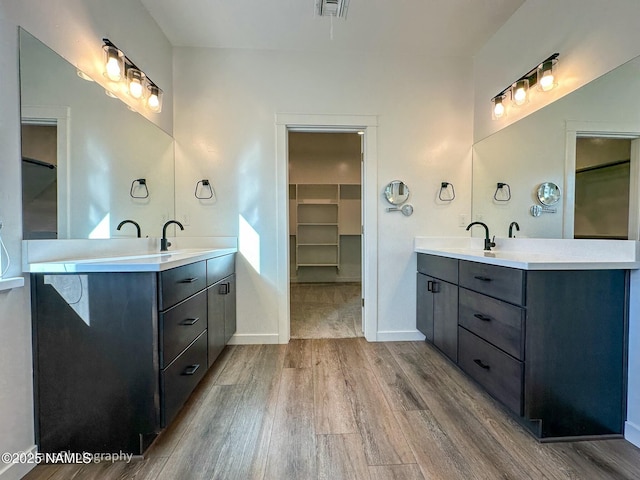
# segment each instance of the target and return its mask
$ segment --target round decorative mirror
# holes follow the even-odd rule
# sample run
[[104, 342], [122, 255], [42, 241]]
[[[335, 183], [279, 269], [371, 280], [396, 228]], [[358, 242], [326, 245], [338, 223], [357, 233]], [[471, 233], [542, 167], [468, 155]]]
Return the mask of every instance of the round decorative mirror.
[[408, 186], [403, 182], [398, 180], [394, 180], [387, 185], [384, 191], [385, 199], [390, 203], [394, 205], [400, 205], [407, 201], [410, 192]]
[[555, 205], [559, 201], [561, 197], [561, 193], [559, 187], [555, 183], [549, 182], [543, 182], [539, 187], [537, 191], [537, 195], [539, 202], [543, 205], [548, 206]]

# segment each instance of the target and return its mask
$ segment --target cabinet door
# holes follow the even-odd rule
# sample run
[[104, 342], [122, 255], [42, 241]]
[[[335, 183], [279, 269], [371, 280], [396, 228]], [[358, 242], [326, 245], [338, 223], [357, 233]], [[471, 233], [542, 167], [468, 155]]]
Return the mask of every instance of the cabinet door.
[[224, 280], [213, 285], [207, 289], [207, 298], [208, 310], [207, 314], [208, 324], [208, 366], [210, 367], [221, 352], [225, 345], [225, 294], [221, 291], [227, 288], [223, 286]]
[[433, 280], [431, 288], [433, 295], [433, 330], [434, 344], [446, 355], [455, 362], [457, 362], [458, 332], [458, 287], [449, 283], [437, 280]]
[[224, 327], [225, 344], [229, 342], [230, 339], [236, 331], [236, 288], [235, 275], [232, 275], [224, 281], [227, 285], [227, 292], [224, 301], [224, 315], [225, 321], [224, 320], [225, 329]]
[[433, 304], [433, 295], [429, 287], [435, 279], [423, 274], [419, 273], [417, 275], [417, 302], [416, 317], [417, 329], [425, 335], [427, 341], [432, 342], [434, 341], [434, 328], [433, 315], [434, 311]]

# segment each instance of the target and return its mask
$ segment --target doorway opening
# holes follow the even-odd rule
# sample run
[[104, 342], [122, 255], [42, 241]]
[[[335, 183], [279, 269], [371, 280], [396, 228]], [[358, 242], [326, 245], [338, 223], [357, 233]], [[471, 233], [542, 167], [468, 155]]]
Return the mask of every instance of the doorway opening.
[[362, 186], [363, 132], [347, 131], [317, 132], [301, 131], [288, 131], [289, 211], [289, 256], [290, 338], [343, 338], [363, 336], [362, 293], [363, 265]]
[[640, 124], [632, 123], [613, 123], [575, 122], [567, 121], [563, 218], [563, 238], [572, 238], [640, 240]]
[[628, 138], [590, 137], [584, 137], [576, 139], [575, 199], [574, 239], [612, 239], [625, 240], [629, 238], [631, 168], [631, 154], [632, 140]]
[[23, 236], [24, 240], [41, 239], [58, 239], [58, 196], [57, 173], [58, 160], [57, 155], [57, 126], [49, 124], [23, 124], [21, 129], [22, 147], [22, 194], [23, 216]]
[[290, 340], [290, 289], [289, 208], [288, 137], [289, 132], [363, 132], [362, 141], [363, 148], [361, 197], [362, 209], [362, 304], [363, 332], [366, 340], [372, 342], [378, 340], [377, 303], [378, 274], [377, 223], [378, 196], [374, 193], [377, 189], [377, 115], [296, 114], [276, 114], [276, 157], [277, 217], [277, 278], [276, 282], [278, 298], [278, 343], [285, 344]]

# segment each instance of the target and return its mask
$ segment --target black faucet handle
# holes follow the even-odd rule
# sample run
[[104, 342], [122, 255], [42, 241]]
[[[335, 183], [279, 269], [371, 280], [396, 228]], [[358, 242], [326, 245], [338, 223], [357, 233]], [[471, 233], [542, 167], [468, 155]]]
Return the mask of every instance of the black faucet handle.
[[496, 246], [495, 239], [495, 234], [489, 244], [491, 247], [495, 247]]

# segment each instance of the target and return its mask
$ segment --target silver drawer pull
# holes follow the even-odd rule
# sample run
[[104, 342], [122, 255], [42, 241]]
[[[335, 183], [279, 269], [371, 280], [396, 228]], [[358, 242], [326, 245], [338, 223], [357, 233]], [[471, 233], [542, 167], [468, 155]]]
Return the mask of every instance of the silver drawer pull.
[[224, 283], [219, 286], [219, 294], [225, 295], [230, 293], [230, 284], [228, 283]]
[[194, 277], [190, 278], [184, 279], [178, 282], [179, 283], [193, 283], [197, 281], [198, 279], [198, 277]]
[[490, 322], [492, 320], [491, 317], [488, 317], [479, 313], [476, 313], [473, 315], [474, 317], [486, 322]]
[[188, 367], [183, 371], [182, 375], [190, 376], [195, 374], [195, 372], [199, 369], [200, 365], [199, 364], [195, 364]]
[[199, 317], [194, 317], [196, 318], [192, 318], [186, 319], [180, 323], [181, 325], [186, 326], [192, 326], [198, 322], [199, 321]]
[[492, 279], [488, 277], [480, 276], [474, 276], [474, 278], [484, 282], [488, 282], [492, 281]]
[[484, 363], [483, 363], [481, 359], [473, 359], [474, 363], [475, 363], [482, 368], [486, 370], [490, 370], [490, 366]]

